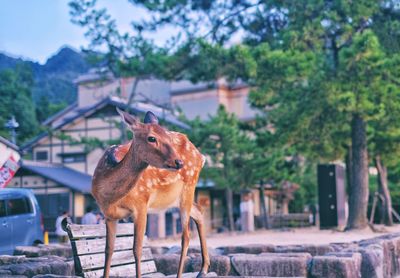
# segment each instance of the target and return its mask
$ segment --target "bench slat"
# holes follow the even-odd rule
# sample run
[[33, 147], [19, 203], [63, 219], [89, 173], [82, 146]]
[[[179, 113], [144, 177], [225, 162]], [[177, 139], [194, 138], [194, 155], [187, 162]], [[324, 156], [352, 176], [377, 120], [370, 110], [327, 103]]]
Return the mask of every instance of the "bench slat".
[[[70, 232], [72, 236], [71, 240], [72, 239], [76, 239], [92, 237], [105, 237], [106, 235], [106, 225], [104, 224], [88, 225], [78, 225], [74, 224], [69, 226]], [[123, 223], [117, 225], [117, 231], [116, 235], [118, 236], [127, 235], [133, 235], [134, 231], [134, 227], [133, 223]]]
[[[105, 256], [104, 252], [99, 254], [85, 255], [79, 257], [82, 269], [86, 271], [96, 268], [103, 268], [104, 264]], [[133, 250], [124, 251], [114, 252], [112, 259], [111, 265], [114, 266], [119, 265], [131, 263], [129, 264], [135, 263], [135, 259], [133, 254]], [[153, 259], [150, 247], [142, 250], [142, 261], [147, 261]]]
[[[106, 238], [101, 238], [101, 239], [83, 240], [78, 240], [74, 241], [76, 247], [77, 255], [91, 254], [96, 253], [104, 253], [105, 251]], [[133, 238], [132, 236], [129, 236], [125, 237], [117, 237], [115, 241], [115, 245], [114, 249], [115, 251], [132, 249], [133, 247]], [[146, 246], [147, 241], [145, 240], [144, 246]]]
[[[132, 264], [128, 265], [124, 265], [120, 266], [112, 267], [110, 271], [110, 276], [134, 277], [135, 277], [136, 265]], [[147, 261], [141, 263], [141, 272], [142, 274], [155, 273], [156, 271], [156, 266], [154, 261]], [[103, 273], [103, 269], [98, 269], [100, 270], [92, 271], [84, 273], [84, 276], [88, 278], [92, 278], [102, 277]]]

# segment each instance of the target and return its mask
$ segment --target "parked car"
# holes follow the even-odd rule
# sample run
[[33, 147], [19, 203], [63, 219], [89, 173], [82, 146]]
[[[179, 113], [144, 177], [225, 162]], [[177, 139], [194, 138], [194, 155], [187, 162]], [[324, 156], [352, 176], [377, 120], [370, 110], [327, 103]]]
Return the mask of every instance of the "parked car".
[[43, 225], [41, 212], [37, 201], [32, 191], [28, 189], [5, 188], [0, 190], [0, 254], [12, 254], [16, 246], [37, 244], [43, 242]]

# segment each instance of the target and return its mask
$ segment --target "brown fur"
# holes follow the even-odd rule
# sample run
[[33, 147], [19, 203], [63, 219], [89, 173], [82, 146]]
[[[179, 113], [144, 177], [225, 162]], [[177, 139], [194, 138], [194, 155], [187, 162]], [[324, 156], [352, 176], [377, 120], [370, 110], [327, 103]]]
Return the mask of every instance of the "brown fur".
[[[136, 138], [127, 144], [108, 149], [99, 162], [95, 171], [92, 184], [92, 192], [106, 218], [107, 233], [106, 258], [104, 272], [104, 277], [108, 277], [115, 236], [115, 229], [117, 220], [129, 216], [133, 216], [135, 224], [134, 254], [136, 262], [140, 262], [143, 239], [146, 226], [147, 209], [163, 209], [173, 206], [179, 206], [182, 220], [182, 245], [181, 258], [178, 271], [178, 277], [181, 277], [183, 270], [183, 260], [186, 256], [189, 242], [189, 216], [194, 219], [198, 229], [202, 249], [203, 265], [198, 277], [202, 277], [207, 273], [210, 263], [205, 241], [205, 236], [202, 213], [200, 207], [193, 203], [195, 189], [203, 163], [203, 157], [197, 149], [184, 134], [167, 131], [157, 124], [143, 124], [135, 122], [129, 122]], [[171, 166], [177, 158], [185, 162], [182, 169], [173, 171], [163, 168]], [[157, 144], [147, 142], [148, 135], [157, 138]], [[111, 154], [115, 159], [117, 165], [113, 165], [108, 162]], [[140, 264], [137, 264], [136, 277], [141, 277], [140, 270]]]

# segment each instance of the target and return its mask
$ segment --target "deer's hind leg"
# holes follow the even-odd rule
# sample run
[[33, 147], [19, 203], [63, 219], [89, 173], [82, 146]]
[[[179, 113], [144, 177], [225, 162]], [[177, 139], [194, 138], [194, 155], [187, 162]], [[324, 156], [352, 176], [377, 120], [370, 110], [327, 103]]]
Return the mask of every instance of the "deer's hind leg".
[[198, 278], [206, 276], [210, 265], [210, 260], [206, 243], [205, 231], [204, 222], [203, 210], [202, 209], [198, 204], [194, 203], [193, 204], [191, 208], [190, 215], [193, 219], [195, 222], [199, 236], [201, 248], [202, 260], [202, 266], [201, 270], [197, 276]]

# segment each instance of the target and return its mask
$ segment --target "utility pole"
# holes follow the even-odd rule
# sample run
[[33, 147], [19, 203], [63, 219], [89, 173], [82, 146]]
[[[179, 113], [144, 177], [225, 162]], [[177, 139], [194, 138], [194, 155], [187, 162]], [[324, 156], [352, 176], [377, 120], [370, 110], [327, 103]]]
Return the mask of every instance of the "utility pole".
[[19, 126], [19, 124], [16, 120], [14, 116], [15, 115], [13, 115], [10, 120], [6, 122], [5, 127], [6, 128], [10, 130], [11, 140], [12, 143], [16, 145], [16, 130]]

